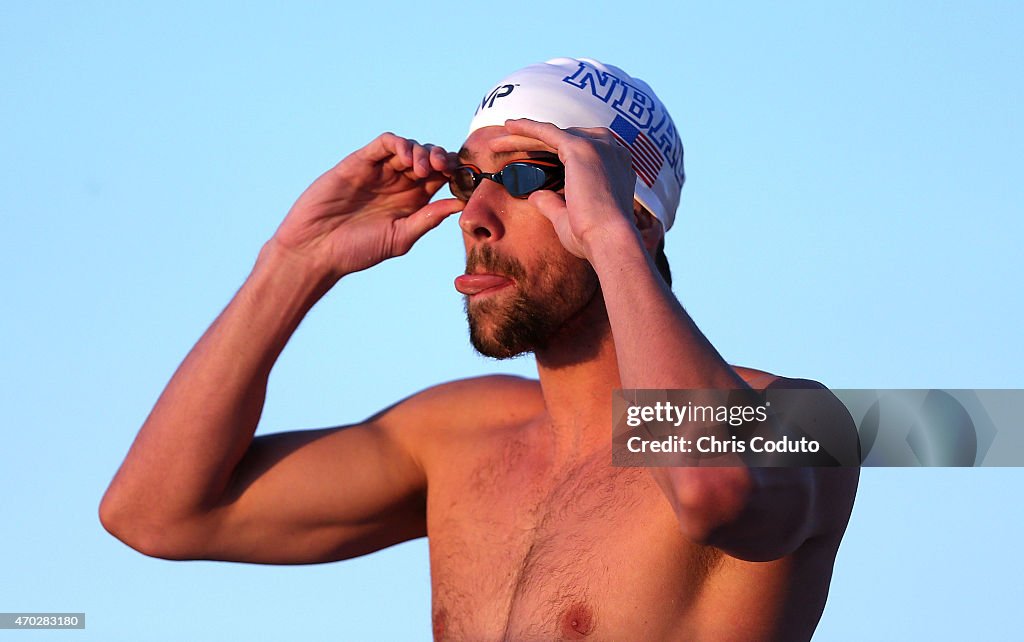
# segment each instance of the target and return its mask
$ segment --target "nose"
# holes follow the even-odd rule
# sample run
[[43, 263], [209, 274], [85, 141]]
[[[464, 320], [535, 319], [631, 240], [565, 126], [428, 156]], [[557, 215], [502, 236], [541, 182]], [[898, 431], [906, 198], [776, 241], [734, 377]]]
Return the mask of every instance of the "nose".
[[478, 242], [485, 241], [495, 242], [505, 234], [502, 219], [504, 212], [504, 201], [508, 196], [503, 187], [489, 180], [483, 180], [479, 186], [475, 189], [459, 217], [459, 224], [467, 240], [471, 239]]

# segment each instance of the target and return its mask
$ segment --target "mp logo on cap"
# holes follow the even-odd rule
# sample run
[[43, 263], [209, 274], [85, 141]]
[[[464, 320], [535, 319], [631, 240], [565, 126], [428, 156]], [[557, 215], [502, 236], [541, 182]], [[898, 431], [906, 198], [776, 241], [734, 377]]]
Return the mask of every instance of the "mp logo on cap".
[[495, 101], [499, 98], [507, 96], [511, 93], [518, 84], [504, 84], [496, 87], [486, 96], [484, 98], [476, 112], [480, 112], [480, 109], [489, 108], [493, 107]]

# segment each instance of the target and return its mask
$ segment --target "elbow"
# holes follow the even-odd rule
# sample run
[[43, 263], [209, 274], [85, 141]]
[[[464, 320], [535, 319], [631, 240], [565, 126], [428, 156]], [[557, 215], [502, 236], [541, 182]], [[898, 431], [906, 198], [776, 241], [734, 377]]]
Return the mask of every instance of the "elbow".
[[739, 467], [721, 467], [717, 468], [685, 468], [679, 470], [675, 485], [675, 508], [683, 535], [692, 542], [702, 545], [715, 545], [716, 535], [727, 529], [741, 517], [748, 504], [752, 489], [752, 480], [747, 468]]
[[100, 503], [98, 510], [98, 516], [101, 524], [106, 531], [117, 539], [131, 546], [126, 539], [127, 525], [131, 523], [130, 517], [125, 515], [125, 511], [121, 507], [121, 503], [117, 499], [112, 488], [108, 488]]
[[797, 469], [753, 469], [734, 467], [722, 468], [693, 469], [687, 484], [677, 486], [677, 513], [683, 535], [694, 543], [717, 548], [734, 558], [752, 562], [766, 562], [776, 560], [791, 554], [805, 541], [810, 533], [814, 487], [810, 471]]
[[131, 548], [145, 555], [153, 557], [164, 557], [165, 545], [140, 526], [146, 521], [142, 516], [133, 514], [112, 498], [109, 492], [101, 502], [99, 508], [99, 520], [104, 529], [112, 536]]
[[136, 551], [150, 557], [171, 560], [179, 560], [194, 559], [180, 534], [181, 529], [159, 522], [151, 515], [132, 510], [116, 500], [109, 491], [100, 504], [98, 512], [99, 520], [104, 529], [114, 537]]

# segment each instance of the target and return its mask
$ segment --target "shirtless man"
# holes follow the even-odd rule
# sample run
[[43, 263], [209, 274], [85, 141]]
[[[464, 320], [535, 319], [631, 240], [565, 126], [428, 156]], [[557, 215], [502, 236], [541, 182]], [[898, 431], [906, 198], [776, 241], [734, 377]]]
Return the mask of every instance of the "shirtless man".
[[[483, 100], [459, 155], [387, 133], [343, 160], [309, 186], [261, 252], [248, 280], [180, 366], [141, 430], [99, 507], [103, 526], [128, 545], [153, 557], [293, 564], [338, 561], [429, 534], [435, 640], [805, 640], [811, 637], [825, 602], [836, 552], [850, 514], [857, 482], [857, 468], [629, 468], [610, 465], [611, 392], [618, 388], [763, 388], [778, 379], [766, 373], [727, 365], [671, 293], [659, 245], [674, 216], [682, 181], [682, 150], [670, 118], [649, 87], [614, 67], [587, 60], [560, 59], [526, 68], [501, 81]], [[427, 389], [353, 426], [254, 437], [270, 370], [303, 316], [341, 278], [407, 252], [417, 239], [458, 210], [469, 265], [455, 285], [465, 296], [472, 340], [479, 351], [499, 358], [530, 351], [536, 355], [539, 381], [496, 376], [449, 382]], [[449, 181], [457, 198], [427, 201]], [[659, 154], [637, 147], [655, 141]]]

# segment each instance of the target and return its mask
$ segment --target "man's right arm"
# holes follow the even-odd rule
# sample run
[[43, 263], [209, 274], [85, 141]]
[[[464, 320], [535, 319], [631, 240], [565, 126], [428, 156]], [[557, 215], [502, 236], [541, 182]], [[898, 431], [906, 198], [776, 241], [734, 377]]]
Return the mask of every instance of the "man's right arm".
[[402, 437], [402, 429], [412, 422], [429, 420], [431, 404], [414, 398], [354, 427], [253, 437], [263, 406], [269, 371], [306, 313], [341, 277], [406, 252], [417, 239], [462, 205], [452, 198], [427, 204], [453, 161], [445, 151], [385, 134], [319, 178], [300, 198], [275, 235], [263, 248], [250, 277], [179, 367], [144, 424], [100, 505], [101, 522], [116, 536], [145, 554], [174, 559], [220, 559], [273, 563], [309, 563], [349, 557], [423, 534], [424, 475]]

